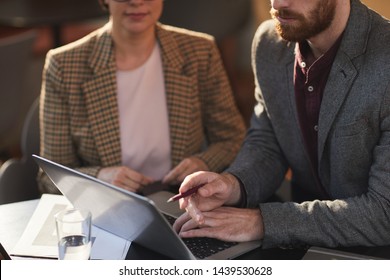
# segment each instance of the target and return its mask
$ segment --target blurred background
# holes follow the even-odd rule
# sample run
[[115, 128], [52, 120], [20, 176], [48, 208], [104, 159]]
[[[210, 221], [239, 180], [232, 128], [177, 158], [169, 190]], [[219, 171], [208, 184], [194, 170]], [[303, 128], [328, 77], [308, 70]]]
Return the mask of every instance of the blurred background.
[[[63, 45], [78, 39], [104, 24], [107, 20], [107, 16], [100, 8], [97, 0], [0, 0], [0, 165], [8, 159], [21, 157], [20, 141], [23, 123], [28, 110], [40, 92], [42, 70], [46, 54], [49, 49]], [[254, 105], [253, 90], [253, 77], [250, 64], [250, 51], [253, 34], [259, 23], [269, 18], [269, 0], [165, 0], [161, 22], [198, 31], [209, 33], [214, 36], [221, 52], [222, 58], [228, 73], [239, 109], [247, 125]], [[390, 1], [378, 0], [361, 0], [365, 4], [385, 17], [390, 18]]]

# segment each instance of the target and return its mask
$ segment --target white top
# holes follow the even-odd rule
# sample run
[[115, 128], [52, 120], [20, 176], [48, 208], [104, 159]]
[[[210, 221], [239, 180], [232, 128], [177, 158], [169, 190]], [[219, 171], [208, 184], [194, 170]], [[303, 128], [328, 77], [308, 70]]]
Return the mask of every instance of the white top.
[[161, 59], [160, 48], [156, 42], [153, 52], [146, 62], [140, 67], [134, 70], [128, 71], [117, 71], [117, 76], [118, 98], [122, 164], [132, 169], [156, 180], [160, 180], [168, 173], [171, 168], [171, 157], [170, 134], [163, 71]]

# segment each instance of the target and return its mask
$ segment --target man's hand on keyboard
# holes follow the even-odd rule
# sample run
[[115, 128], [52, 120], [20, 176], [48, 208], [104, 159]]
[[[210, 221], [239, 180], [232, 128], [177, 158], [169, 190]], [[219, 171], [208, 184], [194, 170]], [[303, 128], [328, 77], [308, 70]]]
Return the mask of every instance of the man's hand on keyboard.
[[229, 207], [219, 207], [219, 208], [206, 212], [202, 212], [203, 218], [203, 223], [200, 225], [195, 221], [191, 217], [188, 213], [185, 213], [177, 219], [173, 226], [182, 238], [205, 237], [215, 238], [226, 241], [237, 242], [256, 240], [262, 239], [264, 234], [263, 227], [262, 217], [259, 209], [244, 209]]

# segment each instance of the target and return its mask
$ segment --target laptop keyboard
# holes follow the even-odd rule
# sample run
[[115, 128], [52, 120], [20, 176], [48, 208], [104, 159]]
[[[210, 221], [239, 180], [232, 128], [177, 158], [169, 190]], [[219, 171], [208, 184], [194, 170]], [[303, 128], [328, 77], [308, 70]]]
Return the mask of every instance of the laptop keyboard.
[[[200, 238], [184, 238], [182, 239], [185, 244], [197, 259], [204, 259], [212, 255], [229, 248], [239, 243], [236, 242], [229, 242], [223, 241], [216, 239], [204, 237]], [[175, 218], [169, 215], [163, 214], [168, 221], [172, 226], [175, 221]]]

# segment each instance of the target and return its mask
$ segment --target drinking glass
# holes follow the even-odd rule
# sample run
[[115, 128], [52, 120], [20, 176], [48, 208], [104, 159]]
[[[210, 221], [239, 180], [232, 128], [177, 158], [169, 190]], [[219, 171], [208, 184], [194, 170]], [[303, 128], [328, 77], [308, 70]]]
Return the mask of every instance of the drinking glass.
[[61, 260], [86, 260], [90, 259], [91, 249], [91, 224], [92, 216], [89, 210], [72, 208], [74, 209], [68, 209], [61, 211], [55, 215], [56, 227], [58, 240], [59, 258]]

